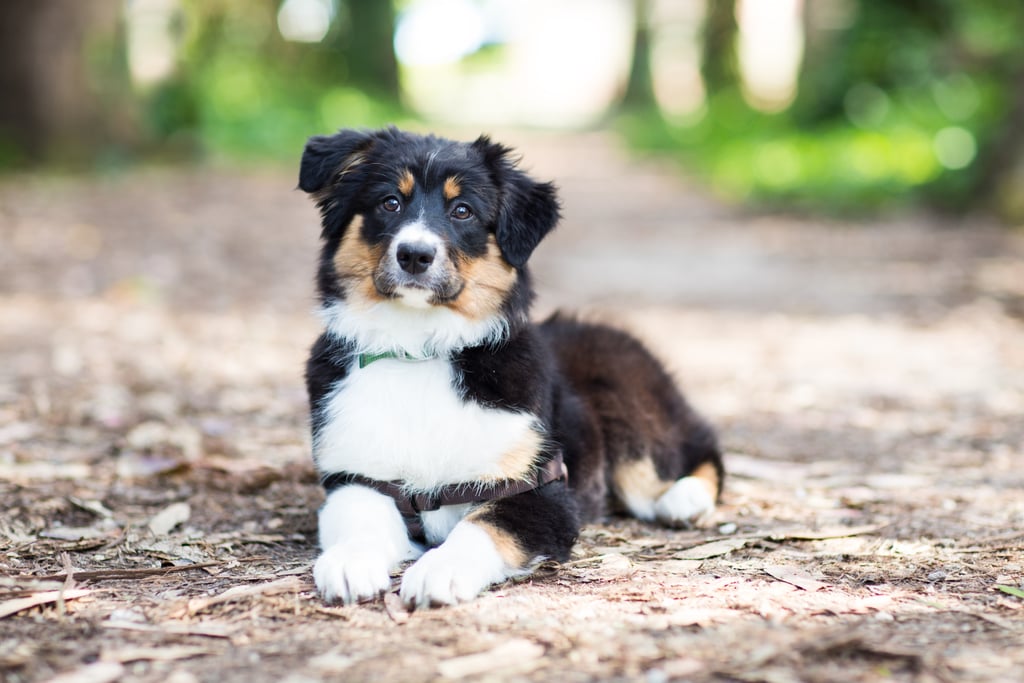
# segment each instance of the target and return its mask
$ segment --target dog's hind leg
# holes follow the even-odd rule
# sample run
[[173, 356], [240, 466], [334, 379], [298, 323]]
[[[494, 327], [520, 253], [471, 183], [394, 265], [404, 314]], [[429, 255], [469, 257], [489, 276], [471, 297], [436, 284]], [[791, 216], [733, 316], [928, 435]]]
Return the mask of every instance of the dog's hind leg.
[[713, 464], [705, 463], [699, 466], [689, 475], [673, 480], [660, 477], [651, 459], [647, 457], [617, 462], [612, 473], [612, 490], [618, 502], [633, 516], [646, 521], [657, 521], [668, 526], [679, 527], [704, 526], [710, 523], [716, 506], [720, 477]]
[[541, 327], [558, 355], [560, 368], [583, 406], [582, 412], [591, 418], [599, 435], [606, 488], [612, 493], [612, 502], [638, 518], [674, 526], [688, 526], [710, 522], [721, 488], [724, 471], [714, 432], [708, 423], [691, 408], [664, 367], [636, 338], [613, 328], [555, 316]]
[[655, 516], [658, 521], [669, 526], [706, 526], [712, 522], [716, 504], [718, 475], [713, 466], [706, 464], [700, 466], [690, 475], [677, 480], [654, 503]]
[[618, 449], [620, 453], [641, 452], [640, 456], [614, 458], [610, 471], [610, 487], [618, 504], [634, 516], [645, 521], [656, 521], [672, 527], [706, 526], [712, 522], [717, 500], [721, 491], [723, 474], [720, 455], [713, 431], [699, 418], [691, 412], [683, 442], [675, 448], [655, 445], [637, 449], [636, 435], [632, 435], [633, 449]]

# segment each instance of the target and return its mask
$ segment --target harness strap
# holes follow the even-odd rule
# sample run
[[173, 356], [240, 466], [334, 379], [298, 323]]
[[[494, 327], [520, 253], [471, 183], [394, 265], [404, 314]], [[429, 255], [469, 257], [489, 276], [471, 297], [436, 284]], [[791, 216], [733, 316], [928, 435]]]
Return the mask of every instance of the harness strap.
[[420, 513], [437, 510], [443, 506], [482, 502], [521, 494], [559, 480], [567, 481], [568, 473], [561, 452], [557, 452], [552, 458], [535, 470], [529, 480], [509, 479], [482, 486], [474, 483], [463, 483], [446, 485], [427, 492], [409, 493], [400, 481], [382, 481], [355, 474], [341, 472], [326, 474], [321, 477], [321, 483], [328, 493], [347, 485], [354, 484], [369, 487], [393, 499], [412, 538], [421, 541], [426, 540]]

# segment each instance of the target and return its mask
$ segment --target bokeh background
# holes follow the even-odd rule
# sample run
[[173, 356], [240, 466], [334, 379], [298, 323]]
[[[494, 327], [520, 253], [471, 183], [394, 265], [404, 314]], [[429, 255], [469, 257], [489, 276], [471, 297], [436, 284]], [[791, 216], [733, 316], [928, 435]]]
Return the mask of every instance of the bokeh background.
[[637, 150], [654, 151], [681, 163], [722, 198], [765, 206], [857, 214], [913, 204], [953, 213], [983, 211], [1013, 225], [1024, 221], [1024, 4], [1010, 0], [869, 2], [862, 0], [196, 0], [7, 0], [0, 7], [0, 168], [17, 170], [36, 165], [106, 172], [143, 161], [294, 161], [307, 135], [343, 127], [377, 125], [612, 129]]
[[[1024, 1], [1011, 0], [0, 0], [0, 672], [4, 683], [132, 680], [141, 683], [379, 681], [498, 680], [889, 681], [1019, 682], [1024, 664], [1024, 39]], [[538, 318], [558, 307], [625, 326], [657, 353], [719, 433], [729, 475], [715, 525], [704, 530], [668, 530], [612, 517], [584, 529], [572, 562], [451, 609], [408, 615], [394, 604], [325, 607], [311, 584], [321, 491], [311, 459], [303, 362], [321, 328], [313, 314], [319, 229], [315, 207], [294, 184], [307, 136], [389, 123], [465, 139], [486, 131], [523, 155], [523, 168], [558, 185], [564, 218], [531, 258]]]

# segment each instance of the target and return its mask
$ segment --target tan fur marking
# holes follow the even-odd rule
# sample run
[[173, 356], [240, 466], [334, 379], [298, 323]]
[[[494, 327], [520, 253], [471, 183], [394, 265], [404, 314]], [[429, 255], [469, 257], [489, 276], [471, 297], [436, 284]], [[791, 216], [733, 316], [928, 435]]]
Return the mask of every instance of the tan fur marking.
[[362, 152], [355, 152], [346, 157], [346, 158], [341, 165], [337, 174], [340, 177], [352, 172], [357, 167], [366, 161], [366, 155]]
[[380, 248], [371, 247], [361, 237], [361, 219], [357, 217], [347, 228], [333, 260], [336, 272], [356, 304], [361, 303], [369, 305], [382, 299], [373, 282], [374, 270], [382, 255]]
[[699, 480], [706, 485], [712, 498], [717, 499], [718, 495], [719, 481], [718, 472], [712, 464], [708, 463], [704, 463], [699, 466], [689, 475]]
[[514, 446], [501, 457], [498, 463], [498, 471], [495, 475], [482, 477], [481, 481], [496, 481], [506, 479], [526, 479], [531, 472], [535, 464], [536, 458], [543, 444], [543, 437], [531, 428]]
[[450, 308], [471, 319], [477, 320], [486, 318], [498, 312], [508, 293], [516, 282], [517, 277], [515, 269], [504, 260], [493, 236], [489, 237], [487, 253], [481, 257], [463, 260], [458, 264], [461, 275], [465, 283], [463, 290], [453, 303], [448, 304]]
[[465, 519], [472, 522], [476, 526], [488, 534], [495, 546], [499, 555], [509, 567], [520, 568], [525, 566], [530, 558], [522, 548], [514, 536], [508, 532], [488, 522], [479, 519], [480, 515], [486, 511], [486, 505], [470, 513]]
[[410, 169], [406, 169], [402, 175], [398, 183], [398, 189], [404, 196], [409, 197], [412, 195], [415, 184], [415, 179]]
[[319, 201], [329, 197], [334, 188], [335, 184], [346, 175], [355, 170], [358, 166], [366, 161], [366, 155], [362, 152], [353, 152], [344, 159], [339, 165], [334, 177], [322, 188], [312, 195]]
[[612, 482], [617, 494], [624, 499], [640, 498], [652, 501], [659, 499], [676, 481], [664, 481], [658, 476], [653, 463], [649, 457], [643, 457], [639, 459], [619, 463], [613, 473]]
[[446, 200], [450, 201], [461, 194], [461, 187], [457, 177], [455, 176], [449, 176], [445, 181], [443, 188], [443, 195]]

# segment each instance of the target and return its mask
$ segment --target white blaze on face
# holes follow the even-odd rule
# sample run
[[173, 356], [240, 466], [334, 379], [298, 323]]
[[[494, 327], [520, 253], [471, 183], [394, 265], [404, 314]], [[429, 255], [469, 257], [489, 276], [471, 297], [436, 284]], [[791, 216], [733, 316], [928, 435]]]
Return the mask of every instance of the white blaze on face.
[[[399, 264], [397, 253], [402, 244], [416, 244], [427, 245], [435, 249], [434, 260], [422, 276], [427, 282], [444, 276], [448, 258], [444, 243], [440, 236], [427, 228], [422, 213], [417, 219], [403, 226], [392, 240], [388, 255], [390, 266], [397, 277], [401, 279], [403, 272]], [[409, 285], [401, 285], [395, 290], [403, 303], [413, 308], [430, 308], [432, 292], [424, 287]]]

